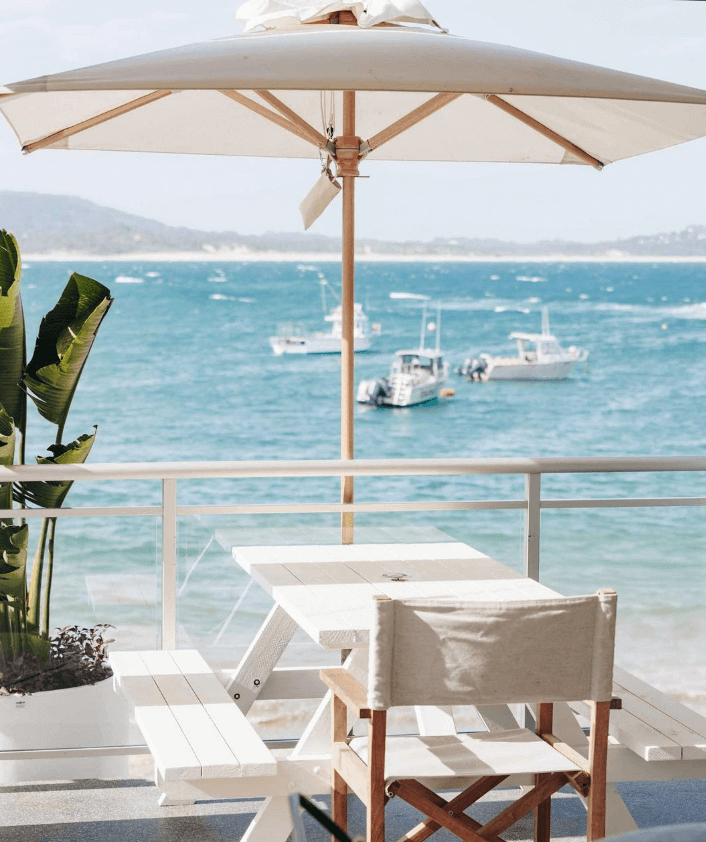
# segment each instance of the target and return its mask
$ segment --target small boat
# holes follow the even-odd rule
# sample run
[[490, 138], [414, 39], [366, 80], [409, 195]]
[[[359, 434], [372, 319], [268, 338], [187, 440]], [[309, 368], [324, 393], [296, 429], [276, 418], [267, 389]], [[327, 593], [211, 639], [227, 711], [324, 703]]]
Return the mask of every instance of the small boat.
[[419, 348], [411, 350], [399, 350], [394, 356], [388, 376], [372, 380], [361, 381], [358, 387], [356, 398], [358, 403], [376, 406], [408, 407], [430, 402], [436, 400], [444, 394], [452, 395], [452, 390], [444, 390], [449, 367], [439, 348], [440, 338], [440, 307], [436, 323], [433, 328], [436, 332], [436, 349], [425, 348], [426, 318], [426, 308], [422, 318], [422, 329]]
[[[327, 313], [325, 290], [327, 282], [322, 279], [322, 299], [325, 315], [323, 319], [331, 325], [330, 330], [310, 333], [304, 325], [291, 323], [278, 326], [277, 335], [269, 338], [270, 345], [275, 355], [292, 354], [341, 354], [342, 318], [342, 309], [340, 303]], [[380, 332], [380, 326], [376, 324], [370, 325], [369, 320], [360, 303], [354, 303], [354, 349], [355, 353], [369, 350], [373, 340]]]
[[567, 379], [576, 363], [584, 362], [588, 357], [588, 352], [572, 346], [567, 349], [562, 348], [549, 329], [548, 308], [542, 308], [542, 334], [512, 332], [509, 338], [516, 341], [518, 349], [516, 357], [499, 357], [483, 353], [476, 359], [467, 358], [463, 365], [457, 369], [456, 373], [469, 379], [482, 382], [503, 380], [510, 381], [545, 381]]

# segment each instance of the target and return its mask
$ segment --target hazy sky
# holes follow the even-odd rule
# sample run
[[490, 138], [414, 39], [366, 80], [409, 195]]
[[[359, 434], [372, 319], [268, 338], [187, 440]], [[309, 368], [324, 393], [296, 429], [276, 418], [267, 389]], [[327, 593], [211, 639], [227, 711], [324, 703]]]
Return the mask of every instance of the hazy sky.
[[[529, 241], [546, 236], [587, 240], [682, 229], [691, 224], [706, 224], [706, 139], [612, 165], [599, 174], [590, 168], [531, 165], [367, 163], [357, 191], [359, 235], [393, 239], [427, 239], [437, 236], [484, 236]], [[179, 226], [250, 233], [301, 230], [298, 205], [319, 174], [316, 161], [45, 151], [22, 157], [9, 126], [0, 119], [0, 189], [72, 194]], [[475, 39], [507, 44], [706, 89], [706, 3], [683, 0], [427, 0], [427, 8], [453, 33]], [[186, 43], [221, 37], [236, 32], [234, 0], [119, 0], [115, 4], [90, 0], [14, 0], [0, 7], [0, 84]], [[335, 235], [340, 227], [340, 209], [333, 205], [311, 231]]]

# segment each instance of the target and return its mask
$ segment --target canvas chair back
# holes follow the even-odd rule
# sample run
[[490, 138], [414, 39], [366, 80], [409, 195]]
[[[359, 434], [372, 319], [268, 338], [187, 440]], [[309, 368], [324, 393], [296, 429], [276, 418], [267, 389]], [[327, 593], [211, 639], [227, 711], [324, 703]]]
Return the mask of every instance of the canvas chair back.
[[455, 705], [588, 700], [606, 701], [611, 699], [616, 606], [617, 594], [606, 591], [594, 595], [531, 601], [479, 602], [442, 599], [376, 599], [370, 650], [368, 704], [374, 711], [402, 705]]

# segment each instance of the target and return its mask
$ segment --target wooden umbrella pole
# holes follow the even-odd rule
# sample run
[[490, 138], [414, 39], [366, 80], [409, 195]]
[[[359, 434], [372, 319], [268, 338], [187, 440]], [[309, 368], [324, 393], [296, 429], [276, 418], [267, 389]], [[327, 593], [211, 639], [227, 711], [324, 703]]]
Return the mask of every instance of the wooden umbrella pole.
[[[342, 245], [342, 294], [341, 298], [342, 316], [341, 363], [341, 460], [350, 460], [354, 459], [354, 350], [355, 246], [355, 179], [358, 175], [358, 162], [360, 155], [360, 139], [355, 134], [355, 91], [343, 92], [343, 136], [336, 138], [336, 159], [338, 176], [342, 179], [343, 196]], [[353, 514], [345, 512], [341, 516], [341, 543], [348, 544], [353, 543]], [[341, 503], [350, 504], [354, 501], [354, 477], [342, 477], [341, 490]]]

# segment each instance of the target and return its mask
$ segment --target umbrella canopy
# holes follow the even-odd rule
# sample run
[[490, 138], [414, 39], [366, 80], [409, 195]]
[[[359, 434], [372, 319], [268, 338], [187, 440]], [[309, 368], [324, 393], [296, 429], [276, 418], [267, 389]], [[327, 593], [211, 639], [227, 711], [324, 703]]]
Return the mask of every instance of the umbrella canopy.
[[[404, 26], [361, 27], [312, 24], [248, 34], [166, 50], [86, 68], [11, 84], [0, 89], [0, 108], [26, 151], [45, 148], [318, 158], [318, 146], [324, 143], [320, 91], [356, 91], [356, 133], [368, 143], [371, 160], [572, 163], [605, 164], [706, 135], [706, 92], [509, 47], [473, 41], [436, 31]], [[334, 129], [342, 126], [342, 96], [334, 99]], [[424, 119], [414, 123], [415, 109], [422, 109]], [[262, 94], [277, 90], [277, 103]], [[264, 112], [276, 117], [274, 125]]]
[[[0, 110], [13, 127], [25, 153], [45, 148], [315, 158], [323, 154], [334, 161], [343, 184], [342, 295], [341, 457], [353, 459], [354, 319], [354, 186], [361, 160], [504, 162], [589, 165], [595, 167], [706, 136], [706, 92], [505, 46], [467, 40], [445, 33], [417, 0], [373, 0], [345, 2], [322, 0], [249, 0], [238, 13], [247, 33], [11, 84], [0, 89]], [[353, 478], [343, 478], [342, 503], [353, 503]], [[352, 540], [352, 516], [343, 514], [343, 540]]]

